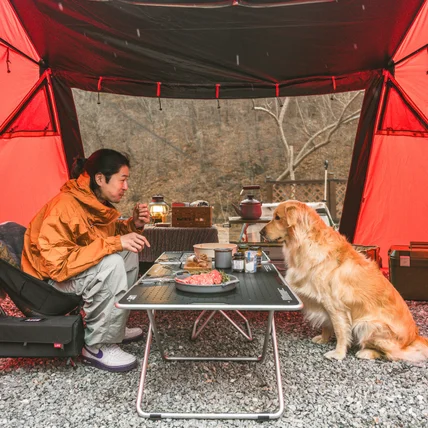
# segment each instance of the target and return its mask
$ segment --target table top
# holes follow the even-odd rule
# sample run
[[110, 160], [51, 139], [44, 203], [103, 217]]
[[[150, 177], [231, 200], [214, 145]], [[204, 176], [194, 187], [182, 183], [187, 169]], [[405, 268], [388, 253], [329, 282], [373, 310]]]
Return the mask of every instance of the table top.
[[263, 216], [256, 220], [252, 220], [244, 219], [243, 218], [238, 216], [233, 216], [235, 217], [229, 217], [227, 221], [231, 224], [251, 224], [264, 223], [268, 223], [272, 220], [272, 216]]
[[[256, 273], [232, 273], [240, 280], [236, 288], [227, 292], [211, 294], [193, 293], [177, 290], [174, 282], [153, 282], [148, 284], [143, 282], [152, 277], [156, 278], [170, 276], [181, 269], [180, 264], [154, 265], [127, 293], [116, 305], [119, 309], [142, 310], [238, 310], [263, 311], [297, 311], [302, 309], [303, 305], [286, 284], [284, 279], [273, 264], [268, 263], [263, 265]], [[225, 270], [227, 274], [232, 272]]]

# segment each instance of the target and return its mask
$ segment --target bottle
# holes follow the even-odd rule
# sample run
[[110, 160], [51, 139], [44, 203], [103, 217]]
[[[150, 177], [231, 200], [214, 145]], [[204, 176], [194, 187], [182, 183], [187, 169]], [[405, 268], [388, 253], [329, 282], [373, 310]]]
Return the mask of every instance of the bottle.
[[245, 257], [245, 253], [248, 249], [248, 245], [246, 244], [238, 244], [238, 252], [241, 252]]
[[235, 272], [244, 272], [245, 262], [245, 255], [242, 253], [238, 251], [233, 255], [232, 262], [232, 270]]
[[250, 247], [250, 250], [255, 251], [257, 255], [256, 256], [256, 263], [257, 269], [261, 269], [262, 265], [262, 248], [258, 246], [254, 246]]
[[245, 252], [245, 272], [248, 273], [255, 273], [257, 270], [257, 262], [256, 258], [257, 256], [257, 252], [250, 249]]

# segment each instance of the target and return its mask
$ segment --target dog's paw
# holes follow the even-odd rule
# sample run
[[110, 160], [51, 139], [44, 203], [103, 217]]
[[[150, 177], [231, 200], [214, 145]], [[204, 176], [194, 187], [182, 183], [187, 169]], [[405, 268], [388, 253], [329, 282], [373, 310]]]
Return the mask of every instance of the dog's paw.
[[327, 344], [329, 341], [330, 340], [326, 338], [321, 335], [318, 335], [312, 338], [312, 342], [318, 344], [322, 344], [320, 345]]
[[371, 360], [372, 359], [376, 359], [381, 358], [381, 354], [377, 351], [372, 349], [362, 349], [356, 353], [356, 357], [362, 359], [367, 359]]
[[324, 354], [324, 357], [331, 360], [335, 359], [336, 360], [343, 360], [346, 356], [346, 352], [342, 351], [339, 351], [335, 349]]

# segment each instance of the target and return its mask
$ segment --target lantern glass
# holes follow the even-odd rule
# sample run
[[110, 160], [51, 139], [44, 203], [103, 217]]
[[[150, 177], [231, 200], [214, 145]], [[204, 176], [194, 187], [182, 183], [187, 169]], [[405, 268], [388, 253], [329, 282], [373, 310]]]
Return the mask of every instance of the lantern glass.
[[152, 200], [149, 204], [149, 210], [153, 223], [165, 222], [169, 212], [169, 208], [168, 204], [164, 201], [164, 197], [161, 195], [152, 195]]

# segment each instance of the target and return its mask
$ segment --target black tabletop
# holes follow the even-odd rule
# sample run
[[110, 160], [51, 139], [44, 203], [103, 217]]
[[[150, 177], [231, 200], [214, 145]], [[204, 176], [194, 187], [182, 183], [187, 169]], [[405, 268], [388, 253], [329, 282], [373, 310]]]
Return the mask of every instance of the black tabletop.
[[[149, 309], [178, 310], [220, 309], [225, 310], [261, 310], [292, 311], [302, 309], [303, 305], [286, 284], [272, 263], [265, 264], [255, 273], [233, 273], [239, 280], [237, 287], [233, 290], [226, 292], [211, 294], [191, 293], [177, 290], [174, 282], [157, 282], [157, 278], [163, 281], [171, 277], [181, 269], [180, 264], [154, 265], [128, 292], [115, 306], [124, 309], [145, 310]], [[154, 281], [150, 283], [145, 283], [150, 279]]]

